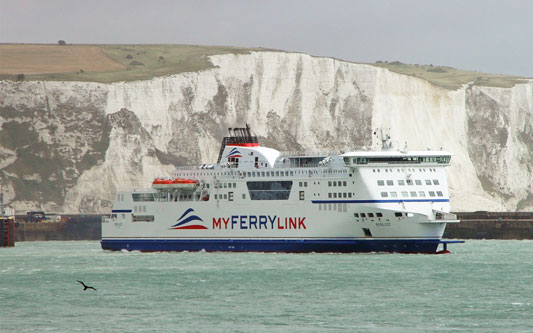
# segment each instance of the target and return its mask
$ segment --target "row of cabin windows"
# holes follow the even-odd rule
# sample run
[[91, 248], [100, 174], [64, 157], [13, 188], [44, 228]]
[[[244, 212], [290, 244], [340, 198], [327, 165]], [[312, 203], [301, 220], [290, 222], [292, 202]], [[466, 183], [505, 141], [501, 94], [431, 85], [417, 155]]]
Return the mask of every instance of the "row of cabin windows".
[[133, 208], [134, 208], [133, 211], [136, 212], [146, 212], [146, 206], [144, 205], [140, 206], [134, 205]]
[[[406, 179], [405, 181], [403, 180], [397, 180], [398, 185], [403, 186], [407, 184], [408, 185], [422, 185], [422, 180], [418, 180]], [[387, 186], [393, 186], [395, 181], [391, 180], [377, 180], [377, 185], [380, 186], [385, 186], [385, 181]], [[425, 181], [425, 185], [439, 185], [439, 181], [437, 179], [433, 179], [433, 181], [426, 179]]]
[[[215, 200], [225, 200], [232, 201], [234, 200], [234, 196], [233, 192], [227, 192], [229, 193], [221, 194], [215, 194], [214, 196]], [[243, 195], [243, 199], [245, 199], [245, 195]]]
[[328, 186], [347, 186], [347, 182], [345, 181], [328, 181]]
[[347, 212], [347, 204], [345, 203], [323, 203], [319, 204], [319, 209], [320, 211], [324, 210], [342, 212]]
[[328, 198], [352, 198], [352, 193], [348, 192], [350, 193], [328, 193]]
[[378, 212], [376, 213], [354, 213], [354, 217], [359, 218], [359, 217], [363, 218], [370, 217], [368, 218], [379, 217], [383, 217], [382, 213]]
[[[406, 169], [396, 169], [397, 172], [426, 172], [426, 168], [418, 168], [420, 169], [413, 168], [410, 168]], [[373, 169], [374, 174], [375, 173], [378, 172], [378, 173], [382, 171], [387, 172], [394, 172], [394, 170], [385, 168], [386, 169]], [[428, 168], [427, 170], [430, 172], [436, 172], [436, 169], [434, 168]]]
[[[215, 182], [214, 188], [236, 188], [236, 183], [222, 183], [216, 184]], [[209, 184], [206, 185], [208, 185], [207, 188], [209, 188]]]
[[[382, 213], [378, 212], [376, 213], [354, 213], [354, 217], [357, 218], [361, 217], [362, 218], [367, 218], [365, 217], [371, 218], [376, 217], [380, 218], [383, 217]], [[396, 212], [394, 213], [395, 217], [409, 216], [409, 213]]]
[[199, 172], [184, 173], [180, 173], [176, 176], [181, 177], [192, 177], [215, 176], [223, 176], [246, 177], [285, 177], [297, 175], [320, 174], [343, 174], [347, 173], [347, 170], [319, 170], [317, 167], [312, 170], [308, 169], [307, 170], [285, 171], [247, 171], [249, 172], [241, 171], [210, 172], [201, 173]]
[[[403, 191], [399, 193], [402, 198], [413, 197], [411, 198], [418, 197], [426, 197], [426, 193], [423, 191], [409, 191], [411, 192], [405, 191]], [[398, 197], [398, 193], [396, 192], [381, 192], [381, 197], [383, 198], [387, 198], [389, 197], [394, 198]], [[443, 192], [441, 191], [428, 191], [428, 196], [431, 197], [443, 197]]]
[[446, 164], [450, 162], [450, 156], [402, 156], [394, 157], [388, 156], [390, 157], [344, 157], [344, 162], [349, 165], [350, 164], [359, 164], [378, 163], [401, 164], [429, 163], [439, 163]]

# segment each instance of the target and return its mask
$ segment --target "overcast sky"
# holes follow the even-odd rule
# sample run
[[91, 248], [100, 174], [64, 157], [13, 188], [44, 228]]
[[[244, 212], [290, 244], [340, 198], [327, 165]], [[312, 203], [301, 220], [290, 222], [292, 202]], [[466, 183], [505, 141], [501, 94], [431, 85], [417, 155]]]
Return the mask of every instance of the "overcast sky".
[[400, 61], [408, 63], [443, 65], [482, 72], [508, 74], [533, 77], [533, 1], [450, 0], [444, 1], [417, 0], [363, 1], [356, 0], [344, 1], [323, 0], [293, 1], [252, 1], [209, 1], [71, 0], [0, 0], [0, 43], [56, 43], [60, 39], [73, 43], [154, 43], [243, 46], [272, 48], [338, 58], [358, 62], [373, 62], [377, 60]]

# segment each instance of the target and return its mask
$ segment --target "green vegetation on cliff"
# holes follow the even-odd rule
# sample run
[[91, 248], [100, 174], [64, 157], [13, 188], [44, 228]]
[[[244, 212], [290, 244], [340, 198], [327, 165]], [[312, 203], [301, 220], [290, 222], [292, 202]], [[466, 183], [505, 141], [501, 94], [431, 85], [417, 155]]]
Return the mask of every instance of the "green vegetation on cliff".
[[[244, 54], [254, 51], [264, 51], [268, 49], [256, 48], [247, 48], [223, 46], [171, 45], [122, 45], [80, 45], [52, 46], [38, 49], [39, 55], [37, 63], [28, 64], [28, 68], [33, 70], [37, 67], [41, 67], [40, 73], [23, 75], [25, 80], [78, 81], [83, 81], [107, 83], [124, 81], [147, 80], [156, 77], [187, 72], [196, 72], [214, 67], [209, 61], [208, 56], [220, 54]], [[8, 51], [4, 52], [5, 62], [9, 61], [16, 62], [18, 54], [25, 51], [35, 52], [30, 45], [10, 45], [9, 51], [14, 55], [9, 58]], [[66, 64], [68, 62], [70, 70], [62, 72], [56, 68], [48, 65], [53, 56], [55, 61], [59, 57], [63, 57]], [[87, 64], [88, 57], [93, 57], [94, 63], [100, 63], [100, 68], [107, 68], [104, 70], [88, 70], [83, 68], [83, 64]], [[0, 79], [17, 80], [17, 75], [11, 74], [2, 74], [0, 69]], [[97, 53], [83, 54], [90, 48], [102, 48], [103, 56]], [[114, 62], [115, 67], [108, 63], [109, 57]], [[78, 60], [79, 66], [74, 66]], [[73, 72], [71, 68], [77, 68]]]
[[370, 65], [385, 68], [397, 73], [418, 77], [428, 81], [433, 84], [444, 88], [454, 90], [458, 89], [463, 85], [472, 81], [474, 85], [483, 86], [500, 87], [509, 88], [524, 81], [524, 78], [509, 75], [487, 74], [474, 71], [459, 70], [451, 67], [441, 66], [410, 64], [405, 64], [398, 61], [390, 62], [385, 62], [379, 61]]
[[[213, 67], [208, 57], [212, 55], [227, 54], [246, 54], [253, 51], [283, 51], [260, 48], [251, 48], [220, 46], [178, 45], [157, 44], [151, 45], [144, 44], [128, 45], [54, 45], [32, 44], [0, 44], [0, 79], [17, 80], [83, 81], [107, 83], [125, 81], [146, 80], [161, 76], [205, 70]], [[502, 87], [509, 88], [525, 79], [514, 76], [482, 73], [473, 71], [466, 71], [443, 66], [405, 64], [398, 61], [390, 62], [379, 61], [370, 65], [389, 69], [394, 72], [421, 78], [446, 89], [458, 89], [464, 84], [471, 82], [475, 85]]]

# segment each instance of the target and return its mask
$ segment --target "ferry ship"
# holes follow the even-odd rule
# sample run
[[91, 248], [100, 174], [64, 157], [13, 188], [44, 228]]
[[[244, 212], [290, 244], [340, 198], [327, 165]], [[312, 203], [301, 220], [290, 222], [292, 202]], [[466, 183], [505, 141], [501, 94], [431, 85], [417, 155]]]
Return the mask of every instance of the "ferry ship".
[[[155, 251], [249, 251], [272, 252], [372, 252], [435, 253], [447, 251], [446, 244], [459, 241], [442, 241], [446, 223], [459, 223], [455, 215], [451, 214], [445, 167], [450, 165], [451, 154], [444, 151], [419, 151], [395, 150], [388, 136], [382, 134], [380, 151], [371, 149], [335, 154], [313, 153], [282, 153], [274, 149], [262, 147], [247, 125], [243, 128], [229, 128], [229, 135], [223, 139], [217, 163], [195, 167], [179, 167], [174, 179], [155, 179], [150, 189], [118, 192], [110, 215], [103, 219], [101, 246], [106, 250]], [[439, 244], [443, 244], [443, 250], [439, 252]]]

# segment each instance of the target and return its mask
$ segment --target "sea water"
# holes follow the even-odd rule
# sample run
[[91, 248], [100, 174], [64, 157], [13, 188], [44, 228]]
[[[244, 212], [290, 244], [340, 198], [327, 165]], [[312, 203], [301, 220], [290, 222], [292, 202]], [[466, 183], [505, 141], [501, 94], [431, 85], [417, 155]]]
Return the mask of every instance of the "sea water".
[[[464, 244], [450, 245], [451, 254], [439, 255], [392, 254], [333, 254], [233, 253], [158, 253], [110, 252], [101, 250], [99, 242], [18, 242], [14, 248], [0, 248], [0, 332], [42, 331], [123, 332], [151, 331], [190, 332], [420, 332], [442, 331], [471, 332], [533, 332], [533, 241], [468, 241]], [[97, 289], [84, 291], [78, 279]]]

